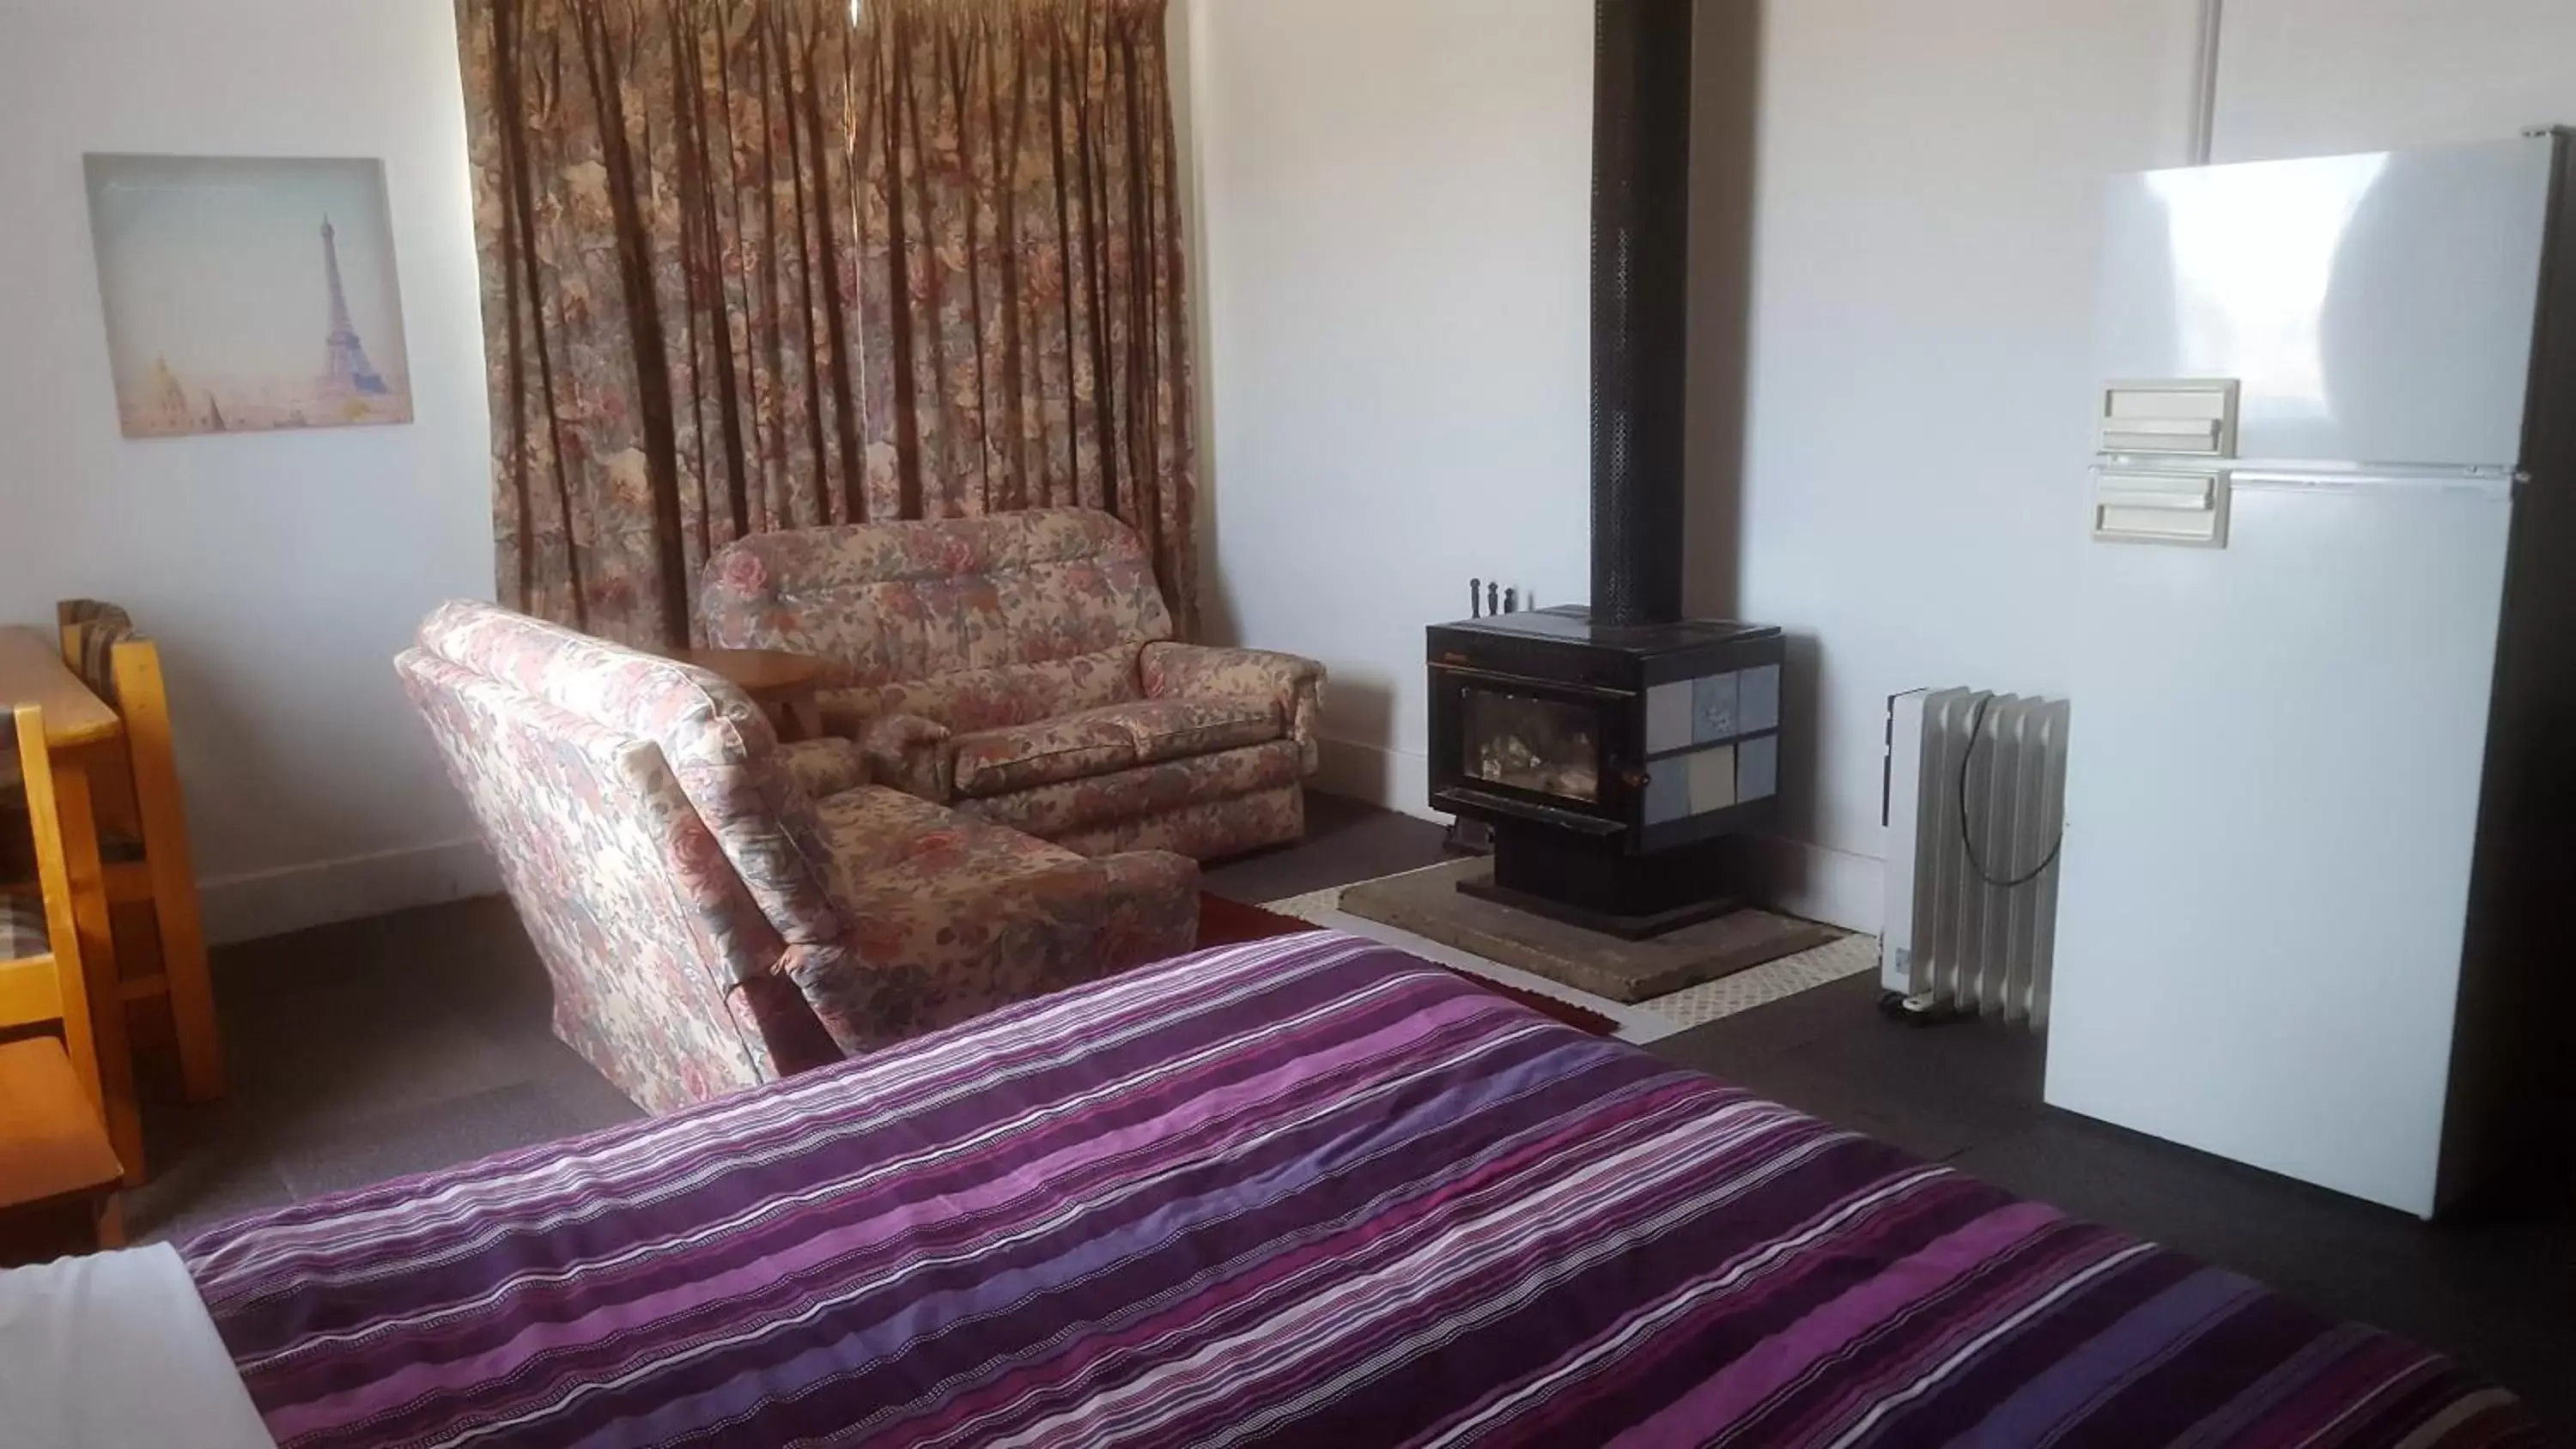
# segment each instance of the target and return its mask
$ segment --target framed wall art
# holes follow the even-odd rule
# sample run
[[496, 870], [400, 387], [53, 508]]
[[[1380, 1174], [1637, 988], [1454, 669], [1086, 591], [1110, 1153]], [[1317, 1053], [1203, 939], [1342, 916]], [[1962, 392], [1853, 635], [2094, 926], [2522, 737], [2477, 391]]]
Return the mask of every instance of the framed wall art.
[[91, 224], [122, 431], [132, 438], [411, 422], [413, 414], [391, 228], [381, 162], [367, 159], [229, 158], [95, 154], [85, 157]]

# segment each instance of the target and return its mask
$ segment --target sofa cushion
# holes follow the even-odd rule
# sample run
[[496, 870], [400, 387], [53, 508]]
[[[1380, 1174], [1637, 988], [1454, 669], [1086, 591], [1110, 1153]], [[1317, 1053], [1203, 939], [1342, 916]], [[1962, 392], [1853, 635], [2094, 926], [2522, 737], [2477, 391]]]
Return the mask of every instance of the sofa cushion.
[[965, 737], [954, 742], [953, 787], [960, 798], [980, 798], [1117, 771], [1135, 763], [1136, 746], [1133, 734], [1123, 723], [1096, 710]]
[[[0, 880], [19, 881], [32, 878], [35, 870], [34, 839], [22, 782], [0, 782]], [[146, 858], [144, 843], [138, 834], [111, 828], [100, 828], [97, 838], [101, 862], [113, 865], [140, 863]]]
[[1135, 645], [1043, 663], [954, 671], [921, 679], [874, 686], [824, 689], [818, 699], [828, 732], [855, 737], [878, 720], [897, 715], [911, 715], [932, 721], [960, 734], [993, 730], [1145, 698], [1138, 684]]
[[978, 889], [1063, 867], [1081, 857], [1031, 836], [882, 787], [867, 787], [829, 797], [815, 804], [819, 829], [826, 843], [829, 885], [836, 902], [856, 919], [889, 902], [915, 901], [951, 893], [970, 885]]
[[859, 744], [849, 739], [829, 738], [780, 744], [777, 755], [782, 768], [804, 790], [808, 799], [818, 799], [871, 784], [869, 765]]
[[51, 947], [42, 901], [34, 897], [0, 892], [0, 963], [27, 960], [51, 954]]
[[130, 613], [120, 606], [90, 600], [64, 601], [64, 628], [72, 635], [68, 660], [87, 688], [112, 707], [119, 705], [114, 666], [115, 649], [121, 644], [141, 637]]
[[1151, 764], [1203, 755], [1279, 739], [1287, 731], [1283, 712], [1275, 702], [1251, 699], [1178, 699], [1147, 701], [1102, 712], [1122, 718], [1136, 734], [1138, 764]]
[[1164, 851], [1205, 862], [1302, 839], [1305, 826], [1304, 792], [1294, 785], [1226, 798], [1195, 800], [1161, 813], [1123, 817], [1096, 828], [1056, 837], [1056, 843], [1089, 857], [1105, 857], [1141, 850]]
[[1282, 739], [1251, 746], [1160, 763], [990, 798], [958, 801], [956, 809], [1054, 842], [1090, 833], [1127, 819], [1169, 812], [1199, 801], [1223, 801], [1294, 786], [1302, 779], [1300, 749], [1294, 740]]
[[826, 798], [815, 807], [832, 854], [831, 882], [851, 922], [845, 947], [830, 959], [810, 950], [791, 954], [787, 968], [843, 1052], [862, 1053], [1015, 1002], [1189, 950], [1196, 932], [1198, 881], [1195, 865], [1179, 856], [1142, 851], [1089, 859], [1007, 829], [881, 787]]
[[961, 738], [954, 743], [953, 784], [959, 798], [978, 799], [1266, 742], [1282, 737], [1286, 724], [1276, 702], [1221, 699], [1184, 699], [1125, 703]]

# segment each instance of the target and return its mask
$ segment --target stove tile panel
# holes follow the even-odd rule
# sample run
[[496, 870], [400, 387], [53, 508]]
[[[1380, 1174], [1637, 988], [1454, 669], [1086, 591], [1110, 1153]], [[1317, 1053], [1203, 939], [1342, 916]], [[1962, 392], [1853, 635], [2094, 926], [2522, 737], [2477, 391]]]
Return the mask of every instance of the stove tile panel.
[[1744, 740], [1738, 745], [1737, 792], [1739, 800], [1750, 801], [1768, 798], [1776, 793], [1778, 766], [1778, 735], [1772, 734]]
[[1741, 672], [1737, 724], [1740, 731], [1749, 733], [1776, 730], [1780, 723], [1780, 668], [1776, 665], [1768, 665]]
[[1691, 680], [1653, 686], [1647, 693], [1647, 750], [1651, 754], [1684, 748], [1694, 741], [1694, 688]]
[[1690, 813], [1695, 815], [1725, 808], [1737, 803], [1736, 750], [1731, 745], [1703, 750], [1688, 756]]
[[1702, 743], [1713, 743], [1730, 739], [1741, 733], [1738, 673], [1730, 673], [1694, 680], [1693, 740]]
[[1644, 799], [1646, 821], [1650, 824], [1661, 824], [1686, 818], [1693, 813], [1691, 757], [1674, 757], [1648, 763], [1648, 787]]

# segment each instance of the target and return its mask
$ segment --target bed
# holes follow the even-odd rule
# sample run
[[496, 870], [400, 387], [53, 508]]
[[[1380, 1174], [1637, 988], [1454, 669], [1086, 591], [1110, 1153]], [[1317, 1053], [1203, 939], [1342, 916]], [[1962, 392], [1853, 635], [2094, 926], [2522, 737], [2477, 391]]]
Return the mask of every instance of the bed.
[[2405, 1341], [2321, 1318], [2243, 1279], [2040, 1206], [1541, 1017], [1432, 966], [1353, 937], [1317, 933], [1204, 952], [1018, 1007], [902, 1048], [643, 1123], [238, 1220], [195, 1237], [175, 1258], [264, 1432], [282, 1446], [573, 1444], [1564, 1444], [2216, 1444], [2465, 1446], [2533, 1442], [2537, 1432], [2513, 1398]]

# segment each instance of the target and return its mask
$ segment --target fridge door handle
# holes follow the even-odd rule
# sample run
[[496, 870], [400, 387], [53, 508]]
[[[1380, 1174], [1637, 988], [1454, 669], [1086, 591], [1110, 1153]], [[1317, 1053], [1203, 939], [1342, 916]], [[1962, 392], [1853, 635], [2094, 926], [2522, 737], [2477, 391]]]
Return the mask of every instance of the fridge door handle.
[[2140, 543], [2224, 548], [2227, 542], [2230, 484], [2227, 472], [2125, 472], [2106, 469], [2096, 472], [2093, 537], [2099, 542], [2133, 544]]
[[2157, 379], [2110, 382], [2103, 390], [2098, 422], [2099, 448], [2103, 453], [2228, 458], [2236, 452], [2241, 386], [2235, 379]]
[[2213, 510], [2216, 485], [2216, 474], [2188, 478], [2169, 475], [2155, 478], [2150, 485], [2147, 480], [2107, 475], [2097, 490], [2096, 505], [2105, 508], [2173, 510], [2205, 513]]

